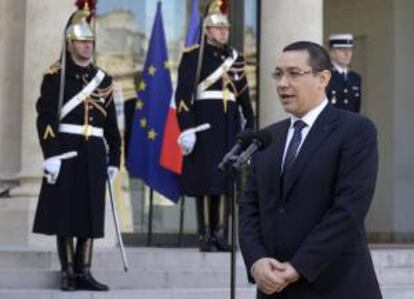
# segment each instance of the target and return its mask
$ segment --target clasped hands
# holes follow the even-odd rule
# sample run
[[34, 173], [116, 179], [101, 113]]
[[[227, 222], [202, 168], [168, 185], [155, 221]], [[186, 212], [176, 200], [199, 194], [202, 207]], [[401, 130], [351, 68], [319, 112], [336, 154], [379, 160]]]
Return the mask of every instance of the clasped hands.
[[262, 258], [255, 262], [252, 268], [251, 273], [256, 283], [258, 288], [264, 293], [268, 295], [275, 293], [279, 293], [285, 289], [288, 285], [297, 281], [300, 277], [299, 273], [295, 270], [291, 264], [287, 262], [282, 263], [277, 260], [273, 258]]

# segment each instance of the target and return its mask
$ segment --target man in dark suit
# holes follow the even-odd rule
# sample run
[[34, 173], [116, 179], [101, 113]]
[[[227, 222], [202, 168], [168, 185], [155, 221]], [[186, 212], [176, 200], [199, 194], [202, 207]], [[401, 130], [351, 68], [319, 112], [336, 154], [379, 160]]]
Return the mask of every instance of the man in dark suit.
[[333, 63], [332, 72], [332, 77], [326, 90], [326, 94], [328, 99], [335, 107], [358, 113], [360, 112], [361, 102], [361, 76], [357, 73], [349, 69], [349, 66], [351, 62], [353, 51], [353, 38], [352, 34], [332, 34], [329, 38], [330, 55]]
[[311, 42], [296, 42], [284, 48], [273, 74], [283, 108], [291, 117], [266, 128], [272, 135], [272, 144], [254, 157], [249, 173], [246, 191], [240, 203], [240, 227], [239, 231], [240, 245], [251, 282], [256, 282], [258, 289], [258, 298], [331, 299], [380, 299], [381, 295], [365, 236], [364, 221], [374, 193], [378, 165], [377, 136], [374, 124], [365, 117], [336, 108], [327, 102], [325, 90], [331, 76], [329, 55], [323, 47]]

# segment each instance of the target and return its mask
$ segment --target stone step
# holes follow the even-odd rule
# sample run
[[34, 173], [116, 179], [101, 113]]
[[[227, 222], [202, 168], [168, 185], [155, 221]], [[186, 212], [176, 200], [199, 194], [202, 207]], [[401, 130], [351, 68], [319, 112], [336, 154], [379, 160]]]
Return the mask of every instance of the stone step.
[[[134, 268], [125, 273], [121, 270], [99, 269], [94, 270], [93, 272], [97, 279], [109, 284], [112, 288], [119, 289], [162, 288], [204, 288], [225, 287], [229, 285], [230, 279], [230, 274], [229, 269], [195, 269], [187, 268], [157, 269], [148, 269]], [[58, 285], [59, 275], [59, 271], [42, 269], [36, 270], [28, 270], [0, 269], [0, 289], [10, 288], [19, 289], [31, 288], [35, 289], [42, 288], [54, 288]], [[394, 286], [397, 287], [414, 286], [414, 269], [408, 268], [389, 268], [387, 269], [376, 269], [379, 282], [382, 287]], [[249, 286], [244, 268], [238, 266], [236, 274], [237, 285], [241, 287]]]
[[[112, 289], [141, 289], [164, 288], [224, 288], [230, 286], [230, 272], [225, 270], [185, 269], [159, 270], [136, 270], [134, 269], [127, 272], [110, 270], [97, 270], [93, 272], [94, 276], [100, 281], [107, 283]], [[0, 289], [56, 289], [59, 284], [59, 272], [51, 270], [15, 270], [10, 269], [6, 270], [0, 270]], [[236, 285], [240, 287], [249, 287], [245, 271], [241, 269], [236, 274]]]
[[405, 267], [405, 268], [409, 267], [414, 268], [414, 248], [378, 248], [374, 247], [371, 251], [372, 258], [374, 263], [377, 268], [388, 267]]
[[[146, 248], [126, 248], [127, 255], [129, 264], [131, 268], [152, 268], [154, 267], [166, 269], [185, 266], [191, 268], [207, 268], [212, 269], [229, 267], [230, 257], [230, 253], [200, 253], [197, 249], [191, 248]], [[0, 246], [0, 268], [27, 269], [59, 269], [59, 264], [55, 249]], [[371, 249], [372, 258], [377, 269], [388, 268], [414, 268], [414, 249], [380, 249]], [[94, 258], [94, 268], [110, 268], [117, 269], [122, 268], [122, 262], [118, 248], [100, 248], [95, 251]], [[237, 254], [237, 265], [245, 266], [239, 252]]]
[[413, 299], [414, 297], [414, 287], [413, 285], [409, 286], [405, 286], [398, 285], [394, 286], [390, 286], [383, 288], [382, 287], [382, 291], [383, 299]]
[[[21, 290], [9, 289], [5, 290], [0, 289], [0, 299], [64, 299], [132, 299], [183, 299], [227, 299], [231, 296], [228, 288], [182, 288], [180, 289], [151, 289], [129, 290], [111, 290], [108, 292], [89, 292], [85, 291], [67, 292], [63, 292], [59, 290], [41, 289], [27, 289]], [[414, 299], [414, 286], [408, 287], [395, 286], [382, 289], [383, 299]], [[256, 292], [254, 287], [242, 288], [238, 287], [236, 291], [236, 299], [252, 299], [256, 298]]]
[[[3, 299], [83, 299], [165, 299], [219, 299], [228, 299], [230, 296], [230, 290], [227, 288], [217, 288], [199, 289], [190, 288], [186, 289], [152, 289], [130, 290], [112, 290], [108, 292], [88, 292], [84, 291], [70, 292], [70, 293], [57, 290], [0, 290], [0, 298]], [[236, 299], [254, 299], [256, 294], [255, 287], [250, 287], [248, 288], [238, 288], [236, 292]]]
[[[143, 269], [154, 268], [161, 269], [182, 268], [207, 269], [228, 268], [230, 264], [230, 254], [221, 252], [209, 253], [200, 253], [197, 249], [189, 248], [147, 248], [127, 248], [126, 253], [128, 260], [129, 267], [132, 269], [137, 268]], [[0, 269], [59, 269], [59, 262], [55, 250], [25, 248], [19, 247], [0, 247]], [[122, 259], [118, 248], [109, 248], [95, 250], [93, 258], [93, 269], [122, 269]], [[238, 251], [236, 260], [239, 267], [245, 267], [240, 253]]]

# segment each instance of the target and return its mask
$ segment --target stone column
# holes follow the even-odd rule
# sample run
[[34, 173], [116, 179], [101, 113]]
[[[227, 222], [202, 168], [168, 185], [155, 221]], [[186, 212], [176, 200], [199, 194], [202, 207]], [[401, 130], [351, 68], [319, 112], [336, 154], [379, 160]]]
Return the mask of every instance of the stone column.
[[260, 45], [260, 87], [259, 121], [260, 127], [265, 126], [282, 118], [286, 115], [278, 101], [275, 89], [275, 82], [271, 79], [270, 75], [275, 66], [276, 60], [283, 47], [292, 42], [300, 40], [307, 40], [322, 43], [323, 31], [322, 33], [323, 21], [323, 0], [292, 0], [286, 1], [264, 0], [261, 3], [261, 15], [260, 24], [261, 28]]
[[3, 183], [10, 181], [20, 168], [20, 156], [19, 154], [21, 146], [20, 140], [21, 128], [22, 95], [23, 77], [23, 62], [22, 58], [24, 54], [25, 17], [26, 6], [25, 1], [4, 0], [0, 2], [0, 65], [2, 65], [0, 72], [0, 138], [1, 142], [0, 153], [0, 190]]
[[[24, 55], [20, 58], [23, 63], [23, 90], [21, 130], [21, 168], [16, 177], [20, 183], [20, 187], [12, 190], [12, 198], [3, 201], [0, 210], [0, 245], [54, 246], [55, 238], [31, 234], [35, 209], [37, 204], [37, 198], [40, 187], [42, 154], [38, 140], [35, 123], [36, 119], [35, 103], [39, 95], [40, 86], [43, 74], [48, 67], [58, 59], [62, 45], [64, 28], [69, 17], [76, 8], [73, 1], [39, 0], [26, 0], [25, 32], [24, 41]], [[107, 205], [106, 218], [106, 237], [98, 242], [96, 246], [114, 246], [115, 240], [113, 222], [109, 205]], [[22, 1], [13, 1], [16, 6]]]
[[391, 83], [394, 87], [394, 93], [393, 98], [387, 100], [393, 102], [393, 109], [387, 112], [394, 115], [393, 126], [393, 134], [390, 139], [383, 142], [392, 142], [394, 150], [393, 156], [389, 157], [393, 164], [393, 172], [391, 172], [393, 184], [393, 190], [394, 194], [393, 199], [394, 212], [393, 217], [393, 229], [396, 234], [396, 242], [401, 242], [405, 239], [404, 235], [412, 238], [414, 230], [414, 220], [412, 216], [414, 209], [413, 193], [414, 179], [414, 143], [412, 130], [413, 126], [412, 115], [414, 110], [413, 91], [413, 79], [414, 73], [412, 61], [414, 46], [414, 40], [412, 39], [414, 22], [412, 16], [412, 12], [414, 8], [414, 2], [407, 0], [393, 0], [394, 12], [393, 18], [394, 22], [394, 34], [393, 38], [394, 52], [394, 72], [395, 76]]
[[59, 57], [62, 43], [64, 27], [71, 13], [75, 7], [72, 1], [63, 1], [47, 0], [41, 1], [31, 0], [27, 0], [26, 13], [26, 27], [23, 76], [24, 80], [23, 89], [21, 147], [21, 169], [17, 176], [20, 182], [21, 186], [13, 191], [13, 195], [20, 196], [33, 196], [38, 194], [40, 181], [42, 156], [38, 140], [35, 123], [36, 119], [35, 103], [38, 97], [43, 73]]

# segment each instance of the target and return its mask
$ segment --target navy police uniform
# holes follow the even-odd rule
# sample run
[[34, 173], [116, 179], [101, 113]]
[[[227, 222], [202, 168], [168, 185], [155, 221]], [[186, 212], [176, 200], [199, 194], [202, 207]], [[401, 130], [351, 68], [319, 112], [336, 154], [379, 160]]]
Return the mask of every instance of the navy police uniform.
[[326, 91], [327, 97], [331, 104], [338, 108], [354, 112], [359, 113], [361, 108], [361, 76], [357, 73], [353, 71], [349, 71], [345, 74], [340, 72], [334, 68], [332, 70], [332, 77], [330, 81]]
[[[361, 97], [362, 93], [361, 86], [361, 76], [356, 72], [344, 69], [342, 70], [334, 65], [332, 68], [332, 77], [326, 90], [326, 94], [328, 99], [331, 104], [338, 108], [357, 113], [359, 113], [361, 108]], [[329, 36], [329, 45], [331, 50], [338, 49], [353, 49], [353, 35], [349, 33], [334, 33]]]

